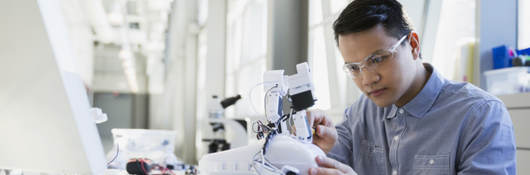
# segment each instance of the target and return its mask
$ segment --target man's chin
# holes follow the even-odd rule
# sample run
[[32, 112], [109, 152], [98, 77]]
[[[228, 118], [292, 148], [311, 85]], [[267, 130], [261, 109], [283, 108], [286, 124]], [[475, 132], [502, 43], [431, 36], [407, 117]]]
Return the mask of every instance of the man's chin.
[[382, 98], [377, 98], [369, 97], [373, 103], [374, 103], [379, 107], [385, 107], [389, 106], [393, 104], [391, 100]]

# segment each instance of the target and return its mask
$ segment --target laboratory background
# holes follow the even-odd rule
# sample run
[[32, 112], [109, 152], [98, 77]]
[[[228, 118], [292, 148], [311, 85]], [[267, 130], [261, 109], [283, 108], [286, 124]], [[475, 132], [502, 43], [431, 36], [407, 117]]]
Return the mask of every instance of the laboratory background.
[[[78, 173], [83, 174], [122, 174], [135, 168], [144, 174], [143, 164], [150, 165], [149, 169], [165, 174], [201, 174], [201, 166], [213, 171], [225, 172], [250, 171], [247, 164], [237, 164], [237, 156], [232, 156], [234, 164], [208, 155], [261, 143], [259, 131], [266, 129], [267, 106], [271, 103], [277, 106], [287, 103], [287, 99], [271, 102], [271, 90], [279, 87], [267, 85], [268, 81], [281, 81], [298, 82], [309, 87], [315, 102], [308, 109], [322, 109], [337, 124], [343, 120], [344, 110], [362, 94], [342, 68], [344, 63], [333, 34], [332, 23], [350, 0], [43, 0], [0, 0], [0, 152], [0, 175], [41, 173], [60, 174]], [[513, 122], [517, 148], [517, 174], [530, 174], [530, 129], [526, 126], [530, 121], [530, 0], [399, 0], [419, 35], [423, 60], [431, 64], [445, 77], [454, 81], [469, 82], [496, 96], [504, 102]], [[296, 93], [293, 86], [289, 89], [288, 93]], [[280, 87], [277, 93], [284, 93]]]

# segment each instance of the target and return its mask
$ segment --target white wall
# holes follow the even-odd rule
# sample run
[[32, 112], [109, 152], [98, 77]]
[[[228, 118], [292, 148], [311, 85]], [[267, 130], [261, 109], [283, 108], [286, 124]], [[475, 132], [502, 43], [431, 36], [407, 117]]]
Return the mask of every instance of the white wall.
[[66, 25], [66, 32], [61, 33], [62, 37], [66, 38], [65, 43], [73, 50], [71, 50], [73, 57], [67, 57], [59, 56], [58, 59], [61, 68], [67, 71], [79, 74], [88, 87], [92, 87], [93, 75], [93, 41], [92, 32], [85, 12], [86, 12], [82, 5], [80, 4], [81, 0], [60, 0], [60, 12]]
[[166, 66], [166, 78], [164, 92], [150, 95], [149, 114], [149, 129], [172, 129], [177, 131], [176, 153], [179, 158], [188, 163], [196, 163], [195, 150], [196, 120], [197, 72], [197, 2], [186, 0], [175, 0], [174, 2], [168, 30], [167, 53], [165, 60]]
[[518, 49], [522, 49], [530, 47], [530, 18], [530, 1], [526, 0], [518, 0], [518, 17], [518, 45]]

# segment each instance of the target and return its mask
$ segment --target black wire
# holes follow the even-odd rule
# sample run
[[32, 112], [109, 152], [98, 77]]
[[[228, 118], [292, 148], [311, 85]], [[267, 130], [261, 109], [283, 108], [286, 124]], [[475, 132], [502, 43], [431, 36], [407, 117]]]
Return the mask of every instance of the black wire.
[[116, 144], [117, 150], [115, 155], [112, 160], [107, 163], [107, 167], [108, 166], [114, 161], [115, 161], [118, 156], [119, 152], [119, 144]]
[[257, 153], [252, 157], [254, 157], [253, 164], [254, 168], [259, 175], [263, 174], [257, 169], [256, 168], [254, 164], [256, 163], [261, 164], [263, 164], [262, 168], [264, 168], [268, 171], [273, 172], [281, 172], [281, 169], [272, 164], [265, 156], [263, 156], [261, 160], [259, 158], [255, 158], [261, 153], [261, 155], [265, 155], [266, 153], [267, 146], [274, 136], [278, 134], [276, 130], [274, 130], [274, 131], [268, 134], [263, 147], [261, 151]]
[[280, 119], [277, 121], [277, 125], [280, 125], [282, 121], [283, 121], [287, 120], [290, 116], [290, 114], [285, 114], [283, 115], [282, 115]]
[[266, 150], [269, 143], [272, 138], [277, 134], [276, 130], [274, 130], [268, 134], [265, 140], [264, 147], [263, 145], [262, 151], [263, 149], [263, 154], [266, 154]]

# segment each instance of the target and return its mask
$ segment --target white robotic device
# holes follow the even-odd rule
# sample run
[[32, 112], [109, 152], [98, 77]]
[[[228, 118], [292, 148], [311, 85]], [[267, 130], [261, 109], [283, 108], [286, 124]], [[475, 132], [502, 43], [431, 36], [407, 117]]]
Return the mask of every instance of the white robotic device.
[[[306, 109], [314, 105], [314, 90], [310, 70], [307, 63], [302, 63], [297, 65], [297, 74], [289, 76], [283, 76], [284, 70], [276, 70], [265, 72], [264, 76], [265, 104], [265, 116], [267, 120], [267, 125], [259, 120], [255, 129], [258, 139], [264, 139], [264, 143], [253, 144], [243, 147], [226, 151], [205, 155], [199, 162], [199, 170], [200, 174], [231, 175], [251, 175], [255, 174], [266, 175], [303, 175], [308, 174], [309, 168], [318, 166], [315, 161], [316, 156], [325, 155], [323, 151], [312, 143], [312, 130], [308, 122], [306, 115]], [[283, 106], [282, 101], [284, 97], [288, 97], [292, 105], [289, 114], [283, 114]]]

